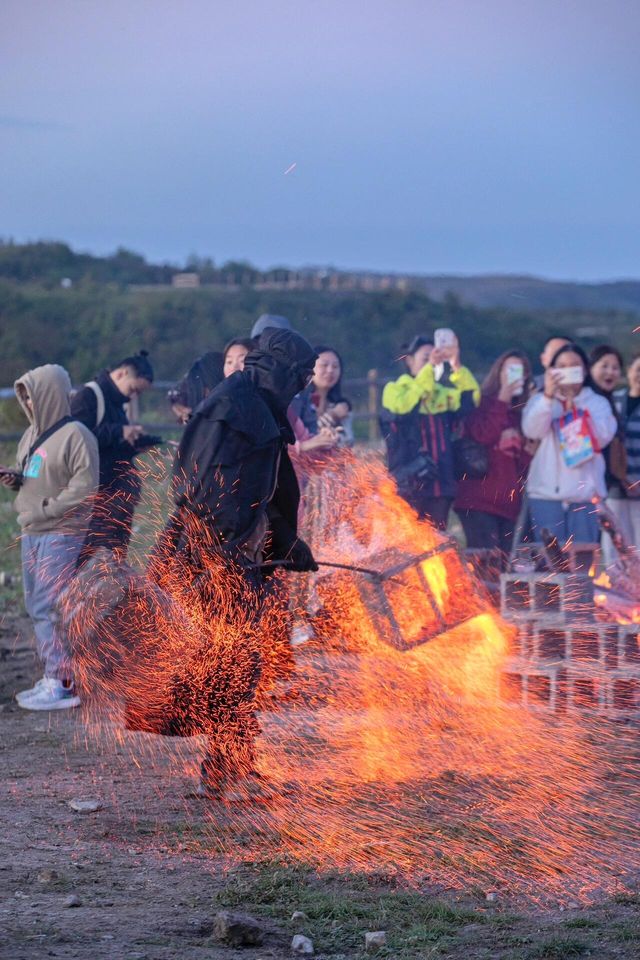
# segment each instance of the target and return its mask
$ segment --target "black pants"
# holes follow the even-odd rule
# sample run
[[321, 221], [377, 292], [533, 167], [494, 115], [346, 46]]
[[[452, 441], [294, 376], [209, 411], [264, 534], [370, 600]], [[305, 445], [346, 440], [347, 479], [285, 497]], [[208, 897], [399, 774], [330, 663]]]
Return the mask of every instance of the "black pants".
[[416, 511], [420, 520], [428, 520], [438, 529], [442, 531], [446, 530], [449, 512], [453, 498], [447, 497], [427, 497], [421, 494], [420, 491], [401, 491], [404, 498]]
[[141, 481], [136, 469], [132, 466], [108, 484], [99, 487], [92, 517], [90, 521], [85, 544], [82, 553], [81, 561], [101, 547], [114, 551], [121, 559], [125, 559], [132, 531], [134, 511], [141, 498]]
[[499, 516], [481, 511], [469, 510], [458, 512], [465, 533], [468, 549], [499, 549], [508, 555], [511, 549], [515, 522]]

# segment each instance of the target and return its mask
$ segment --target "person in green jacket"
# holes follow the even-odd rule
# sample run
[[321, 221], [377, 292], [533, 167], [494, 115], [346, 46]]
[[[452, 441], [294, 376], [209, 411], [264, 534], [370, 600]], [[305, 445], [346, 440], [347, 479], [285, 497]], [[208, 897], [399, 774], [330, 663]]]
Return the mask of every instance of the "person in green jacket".
[[428, 519], [439, 529], [446, 529], [449, 511], [456, 492], [453, 446], [454, 432], [459, 423], [479, 404], [480, 388], [473, 374], [461, 364], [458, 338], [451, 334], [452, 343], [437, 348], [429, 337], [421, 335], [415, 337], [404, 354], [407, 372], [385, 386], [382, 397], [383, 413], [383, 433], [387, 446], [388, 466], [398, 485], [399, 492], [417, 512], [420, 519]]

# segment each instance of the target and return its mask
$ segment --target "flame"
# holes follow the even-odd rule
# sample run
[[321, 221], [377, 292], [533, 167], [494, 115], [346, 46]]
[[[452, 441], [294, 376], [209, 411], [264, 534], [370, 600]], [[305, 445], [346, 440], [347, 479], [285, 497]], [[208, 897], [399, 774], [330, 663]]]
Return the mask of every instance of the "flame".
[[[105, 569], [91, 590], [72, 598], [80, 677], [93, 698], [96, 736], [109, 738], [139, 763], [154, 762], [165, 771], [165, 793], [174, 797], [186, 775], [193, 779], [207, 740], [232, 763], [258, 766], [273, 789], [270, 803], [205, 804], [187, 806], [184, 816], [198, 827], [197, 849], [233, 861], [281, 856], [331, 868], [399, 873], [416, 884], [433, 883], [458, 890], [478, 883], [507, 889], [535, 900], [588, 898], [595, 890], [616, 889], [635, 873], [640, 852], [638, 768], [639, 750], [634, 732], [584, 714], [532, 712], [502, 698], [506, 658], [517, 653], [514, 628], [499, 620], [457, 553], [400, 498], [377, 459], [345, 456], [307, 478], [304, 529], [318, 558], [383, 570], [400, 559], [442, 549], [386, 580], [343, 572], [288, 579], [294, 616], [313, 623], [315, 638], [292, 653], [283, 641], [292, 614], [283, 601], [284, 582], [261, 606], [227, 568], [209, 558], [204, 573], [209, 579], [210, 599], [204, 600], [190, 568], [174, 568], [154, 587], [139, 573], [128, 603], [113, 618], [104, 617], [105, 581], [115, 596], [120, 587]], [[178, 700], [185, 733], [198, 736], [154, 737], [118, 728], [123, 697], [139, 718], [166, 720], [168, 693], [176, 694], [175, 676], [182, 677]], [[235, 748], [249, 729], [256, 710], [262, 733], [255, 743], [255, 756], [243, 756]], [[145, 522], [161, 524], [161, 498], [145, 503]], [[161, 490], [162, 464], [152, 463], [158, 479], [149, 491]], [[257, 689], [252, 671], [259, 660], [263, 667]]]

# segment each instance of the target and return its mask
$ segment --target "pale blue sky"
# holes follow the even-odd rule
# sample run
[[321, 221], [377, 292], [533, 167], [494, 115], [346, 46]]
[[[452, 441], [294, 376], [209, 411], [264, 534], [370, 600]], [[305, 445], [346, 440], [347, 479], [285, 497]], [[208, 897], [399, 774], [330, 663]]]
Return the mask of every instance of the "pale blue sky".
[[123, 245], [155, 258], [182, 259], [193, 251], [220, 260], [245, 257], [261, 266], [315, 264], [427, 272], [529, 272], [557, 278], [598, 279], [640, 275], [640, 4], [631, 0], [268, 0], [1, 0], [0, 11], [0, 153], [2, 168], [0, 234], [18, 239], [57, 238], [98, 253]]

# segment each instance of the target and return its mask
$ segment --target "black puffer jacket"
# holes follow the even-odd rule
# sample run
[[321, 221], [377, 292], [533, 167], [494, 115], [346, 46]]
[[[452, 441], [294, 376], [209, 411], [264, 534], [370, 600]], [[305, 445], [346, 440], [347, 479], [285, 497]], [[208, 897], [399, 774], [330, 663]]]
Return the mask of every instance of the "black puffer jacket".
[[254, 537], [263, 540], [262, 531], [270, 528], [270, 559], [278, 559], [287, 555], [296, 539], [299, 492], [297, 481], [286, 448], [295, 439], [285, 413], [293, 397], [306, 385], [317, 357], [309, 344], [293, 331], [270, 329], [261, 335], [258, 348], [246, 357], [244, 371], [233, 374], [222, 383], [196, 408], [184, 432], [174, 466], [174, 498], [179, 511], [193, 514], [207, 526], [223, 550], [235, 558]]

